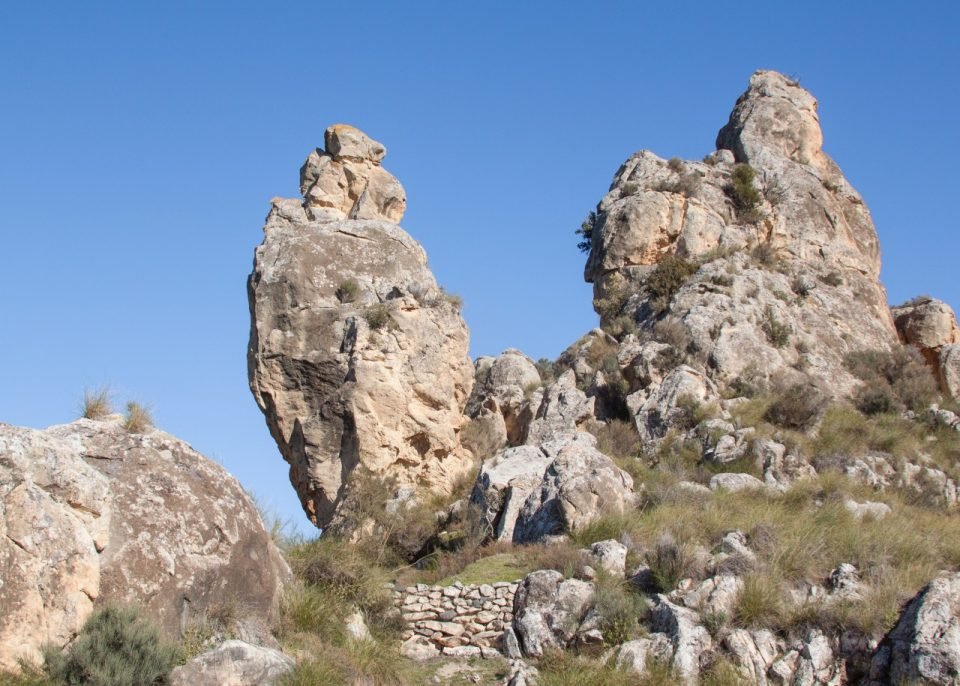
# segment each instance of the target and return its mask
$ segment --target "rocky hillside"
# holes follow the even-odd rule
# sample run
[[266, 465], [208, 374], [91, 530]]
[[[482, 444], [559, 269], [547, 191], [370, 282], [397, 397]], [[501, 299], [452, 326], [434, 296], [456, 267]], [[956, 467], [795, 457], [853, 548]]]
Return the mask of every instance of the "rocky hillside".
[[951, 307], [926, 295], [890, 309], [880, 278], [880, 247], [866, 204], [823, 150], [816, 99], [795, 82], [775, 72], [758, 71], [718, 133], [717, 149], [698, 162], [637, 152], [618, 169], [609, 190], [577, 231], [600, 323], [553, 360], [533, 361], [517, 349], [471, 361], [459, 300], [437, 284], [421, 246], [398, 225], [407, 203], [402, 185], [382, 167], [386, 148], [352, 126], [334, 125], [300, 170], [301, 198], [273, 200], [250, 278], [249, 382], [308, 518], [324, 535], [312, 540], [281, 540], [284, 561], [237, 482], [176, 439], [156, 430], [132, 431], [115, 416], [37, 431], [0, 426], [0, 561], [0, 668], [17, 669], [18, 659], [39, 660], [41, 643], [54, 642], [42, 674], [25, 665], [15, 684], [71, 684], [57, 665], [89, 655], [92, 636], [117, 601], [138, 605], [181, 649], [174, 684], [773, 684], [960, 684], [960, 330]]

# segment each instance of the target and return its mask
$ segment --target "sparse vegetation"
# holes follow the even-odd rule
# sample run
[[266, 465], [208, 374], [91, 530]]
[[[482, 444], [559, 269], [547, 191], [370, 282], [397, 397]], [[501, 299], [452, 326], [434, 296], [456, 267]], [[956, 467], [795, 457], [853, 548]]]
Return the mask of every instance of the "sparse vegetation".
[[780, 321], [772, 307], [768, 305], [765, 309], [761, 327], [771, 345], [777, 348], [781, 348], [787, 345], [793, 332], [792, 327]]
[[818, 279], [825, 284], [835, 287], [842, 286], [843, 280], [840, 274], [834, 270], [825, 274], [818, 275]]
[[397, 328], [397, 324], [392, 318], [389, 307], [383, 303], [378, 303], [365, 309], [363, 316], [372, 331], [381, 331], [385, 329], [390, 329]]
[[113, 411], [108, 388], [104, 387], [94, 390], [86, 390], [84, 393], [81, 416], [84, 418], [94, 420], [100, 420], [110, 415]]
[[667, 161], [667, 166], [672, 172], [677, 173], [682, 173], [685, 169], [685, 165], [682, 159], [678, 157], [672, 157]]
[[675, 255], [664, 255], [646, 281], [647, 292], [651, 295], [653, 308], [659, 312], [667, 310], [673, 297], [686, 282], [688, 278], [698, 270], [697, 264]]
[[360, 287], [357, 281], [351, 278], [344, 281], [339, 285], [336, 292], [336, 296], [340, 302], [345, 304], [354, 302], [357, 298], [360, 292]]
[[153, 426], [153, 421], [151, 413], [147, 407], [134, 401], [127, 402], [124, 424], [124, 428], [131, 433], [144, 433]]
[[826, 405], [826, 398], [820, 390], [813, 386], [805, 384], [795, 384], [780, 391], [767, 407], [763, 416], [766, 421], [781, 427], [797, 430], [803, 430], [810, 428], [823, 411]]
[[134, 609], [115, 606], [107, 606], [97, 611], [88, 619], [79, 635], [64, 652], [49, 648], [45, 654], [45, 670], [54, 682], [70, 686], [130, 686], [134, 684], [165, 684], [167, 676], [177, 661], [178, 654], [177, 647], [162, 640], [157, 629]]
[[909, 346], [899, 346], [890, 351], [866, 350], [852, 352], [846, 355], [844, 364], [851, 373], [863, 382], [853, 400], [859, 409], [868, 415], [902, 409], [917, 411], [925, 410], [937, 397], [938, 391], [934, 378], [919, 352]]
[[622, 186], [621, 191], [621, 197], [625, 197], [633, 195], [639, 190], [639, 185], [634, 182], [627, 182]]
[[582, 252], [587, 253], [591, 251], [592, 245], [593, 233], [596, 226], [597, 219], [597, 215], [595, 211], [591, 211], [581, 225], [575, 232], [580, 238], [577, 244], [577, 248]]
[[752, 167], [746, 164], [737, 164], [731, 174], [731, 182], [725, 188], [727, 195], [731, 198], [739, 219], [747, 223], [757, 223], [762, 217], [759, 208], [762, 201], [762, 195], [754, 185], [756, 173]]

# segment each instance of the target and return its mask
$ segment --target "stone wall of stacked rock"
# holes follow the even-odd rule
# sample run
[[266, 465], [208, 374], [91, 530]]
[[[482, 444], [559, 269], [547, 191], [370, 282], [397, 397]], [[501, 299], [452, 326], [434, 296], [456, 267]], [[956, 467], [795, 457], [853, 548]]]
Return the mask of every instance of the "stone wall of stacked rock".
[[513, 604], [518, 582], [500, 582], [492, 584], [465, 585], [458, 581], [447, 587], [422, 584], [395, 590], [394, 599], [407, 625], [403, 638], [406, 642], [421, 636], [428, 641], [442, 654], [453, 656], [490, 656], [498, 652], [503, 631], [513, 621]]

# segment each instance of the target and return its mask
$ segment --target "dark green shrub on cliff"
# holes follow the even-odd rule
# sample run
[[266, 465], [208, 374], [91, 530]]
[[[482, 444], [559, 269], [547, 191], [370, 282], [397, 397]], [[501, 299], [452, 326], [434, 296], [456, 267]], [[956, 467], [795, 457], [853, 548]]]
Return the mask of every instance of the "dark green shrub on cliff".
[[759, 209], [762, 199], [761, 193], [754, 185], [756, 174], [755, 170], [748, 164], [737, 164], [731, 175], [731, 183], [726, 186], [725, 191], [732, 201], [737, 212], [738, 219], [750, 223], [754, 223], [760, 219]]
[[698, 270], [697, 264], [675, 255], [667, 255], [662, 258], [648, 278], [646, 283], [647, 289], [652, 298], [654, 308], [658, 311], [663, 311], [667, 309], [672, 298], [692, 274]]
[[590, 252], [592, 245], [592, 235], [597, 219], [596, 212], [591, 211], [582, 223], [580, 228], [575, 232], [580, 238], [577, 246], [580, 251], [585, 253]]

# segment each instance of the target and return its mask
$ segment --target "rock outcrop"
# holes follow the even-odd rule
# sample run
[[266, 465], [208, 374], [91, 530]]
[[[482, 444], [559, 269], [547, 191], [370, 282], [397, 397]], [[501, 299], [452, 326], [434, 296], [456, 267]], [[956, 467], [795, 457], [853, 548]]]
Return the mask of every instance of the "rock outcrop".
[[143, 434], [126, 432], [119, 417], [102, 421], [82, 420], [41, 431], [0, 424], [0, 569], [0, 667], [11, 669], [19, 658], [37, 661], [43, 643], [62, 645], [75, 636], [97, 603], [133, 604], [141, 608], [172, 639], [204, 617], [231, 608], [248, 635], [265, 637], [277, 616], [279, 596], [290, 571], [269, 536], [252, 501], [233, 477], [175, 437], [152, 428]]
[[898, 684], [902, 683], [957, 684], [960, 680], [960, 573], [940, 575], [909, 602], [899, 620], [877, 649], [870, 668], [870, 684]]
[[301, 172], [303, 199], [275, 199], [264, 228], [265, 240], [257, 249], [248, 288], [252, 322], [248, 359], [250, 388], [289, 467], [291, 480], [310, 519], [319, 527], [329, 526], [349, 491], [350, 475], [357, 471], [392, 481], [397, 488], [420, 488], [442, 493], [471, 468], [471, 455], [461, 447], [458, 435], [473, 382], [473, 368], [468, 353], [468, 331], [460, 315], [458, 301], [438, 287], [421, 246], [397, 225], [405, 206], [402, 187], [379, 166], [386, 149], [352, 127], [334, 126], [327, 130], [325, 151], [312, 152]]
[[[776, 72], [758, 71], [717, 138], [717, 151], [701, 162], [662, 159], [645, 150], [634, 155], [618, 170], [610, 190], [598, 206], [584, 278], [594, 284], [595, 304], [605, 326], [636, 351], [637, 359], [620, 359], [625, 370], [634, 390], [659, 381], [649, 375], [644, 345], [667, 344], [723, 388], [747, 374], [787, 382], [817, 382], [839, 396], [851, 391], [856, 382], [842, 364], [847, 352], [863, 349], [888, 350], [898, 342], [881, 283], [878, 238], [863, 200], [821, 148], [822, 140], [815, 99], [797, 84]], [[665, 312], [671, 312], [669, 336], [656, 329]]]
[[955, 313], [949, 305], [936, 299], [923, 296], [891, 309], [897, 331], [902, 342], [916, 347], [921, 353], [929, 366], [933, 369], [942, 391], [956, 398], [960, 396], [960, 332]]
[[497, 540], [511, 540], [516, 543], [530, 543], [573, 532], [605, 514], [623, 514], [634, 505], [633, 480], [627, 473], [619, 469], [611, 459], [596, 449], [596, 441], [592, 435], [581, 432], [534, 446], [520, 446], [503, 450], [482, 465], [471, 495], [471, 501], [477, 507], [488, 537]]

